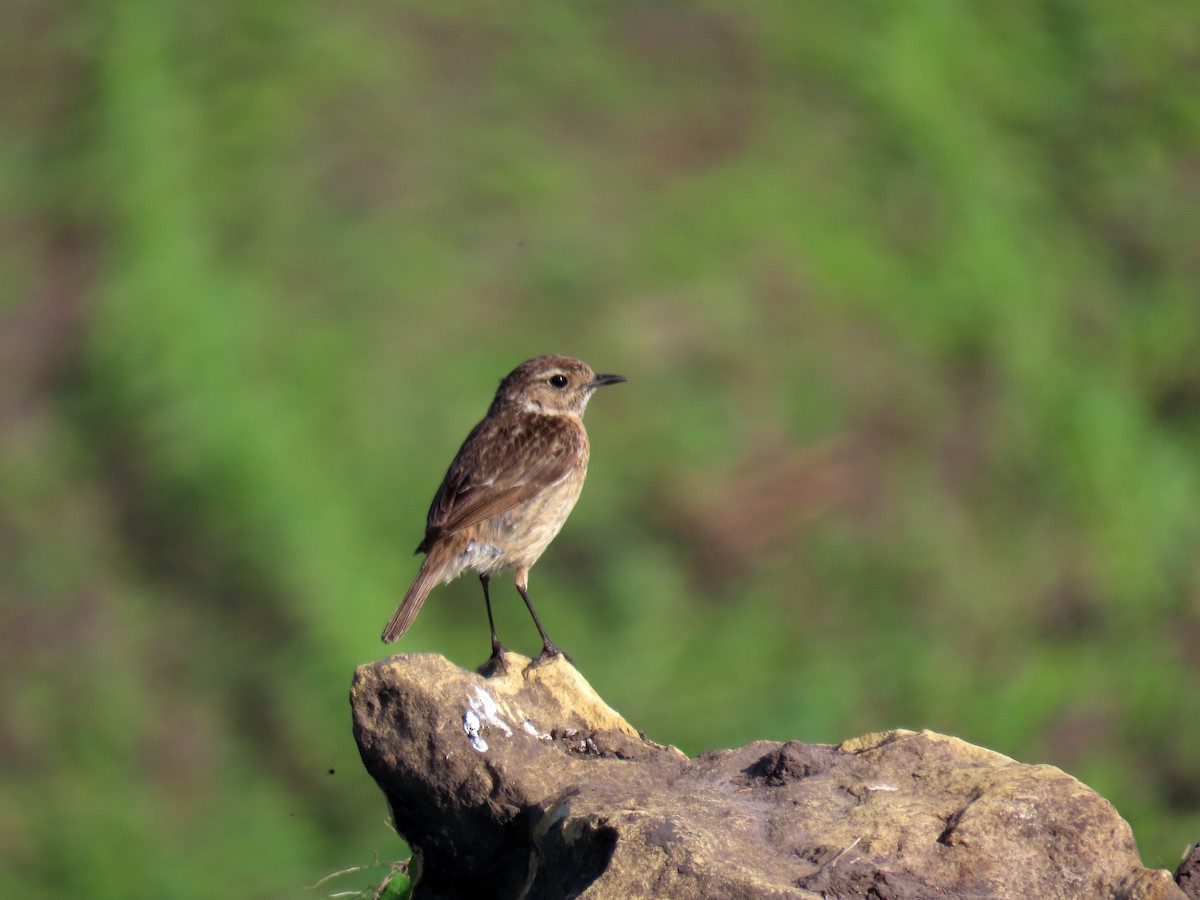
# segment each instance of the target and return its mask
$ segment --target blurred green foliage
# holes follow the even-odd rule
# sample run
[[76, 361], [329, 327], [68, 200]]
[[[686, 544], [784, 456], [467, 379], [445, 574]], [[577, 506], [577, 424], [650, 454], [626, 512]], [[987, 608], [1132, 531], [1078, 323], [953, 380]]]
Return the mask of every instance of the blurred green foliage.
[[[1188, 1], [1024, 0], [1002, 4], [631, 3], [523, 5], [115, 0], [76, 7], [16, 0], [0, 9], [0, 669], [0, 895], [18, 897], [293, 897], [331, 871], [404, 855], [353, 746], [346, 695], [353, 666], [383, 653], [376, 636], [414, 572], [425, 510], [446, 465], [504, 373], [536, 353], [567, 352], [631, 380], [591, 405], [593, 465], [580, 507], [530, 579], [546, 627], [608, 700], [651, 736], [694, 753], [760, 738], [835, 741], [874, 729], [928, 727], [1069, 771], [1107, 796], [1132, 823], [1147, 864], [1170, 867], [1200, 834], [1200, 215], [1200, 7]], [[435, 651], [474, 666], [489, 650], [477, 582], [469, 577], [436, 593], [400, 651]], [[497, 584], [499, 628], [511, 647], [536, 652], [537, 637], [514, 591]]]

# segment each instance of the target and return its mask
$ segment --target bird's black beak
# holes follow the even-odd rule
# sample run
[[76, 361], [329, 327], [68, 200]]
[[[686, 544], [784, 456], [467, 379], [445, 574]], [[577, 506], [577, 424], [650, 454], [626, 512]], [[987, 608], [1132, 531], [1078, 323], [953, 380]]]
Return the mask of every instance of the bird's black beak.
[[627, 378], [623, 375], [611, 374], [597, 374], [588, 386], [594, 389], [606, 385], [626, 382]]

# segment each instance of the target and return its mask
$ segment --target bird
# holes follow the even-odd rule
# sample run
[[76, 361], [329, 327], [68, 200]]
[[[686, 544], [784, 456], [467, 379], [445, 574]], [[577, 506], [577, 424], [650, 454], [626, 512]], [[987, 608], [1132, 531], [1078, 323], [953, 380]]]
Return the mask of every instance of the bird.
[[489, 594], [490, 578], [499, 573], [515, 569], [514, 581], [544, 644], [538, 663], [561, 654], [547, 634], [528, 596], [528, 573], [562, 527], [577, 502], [586, 477], [591, 447], [581, 418], [596, 389], [628, 380], [622, 375], [594, 373], [586, 363], [566, 355], [544, 355], [527, 360], [502, 379], [485, 417], [471, 430], [448, 469], [429, 507], [424, 538], [414, 552], [426, 554], [416, 577], [381, 635], [384, 643], [393, 643], [409, 629], [433, 587], [450, 582], [469, 569], [481, 580], [491, 635], [491, 660], [503, 664], [504, 647], [497, 636]]

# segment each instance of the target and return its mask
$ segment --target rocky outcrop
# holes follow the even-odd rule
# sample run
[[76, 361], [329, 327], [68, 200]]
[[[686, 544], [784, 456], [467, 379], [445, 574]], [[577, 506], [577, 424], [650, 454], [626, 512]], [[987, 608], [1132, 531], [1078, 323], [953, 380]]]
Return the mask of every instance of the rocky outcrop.
[[535, 667], [524, 657], [507, 653], [504, 671], [488, 677], [458, 668], [438, 655], [400, 655], [358, 668], [351, 692], [356, 737], [365, 766], [386, 794], [395, 824], [422, 862], [416, 898], [787, 898], [1184, 898], [1169, 872], [1142, 868], [1130, 829], [1107, 800], [1051, 765], [1027, 765], [940, 733], [895, 731], [867, 735], [835, 746], [762, 741], [689, 759], [676, 749], [651, 742], [606, 705], [571, 664], [560, 658]]

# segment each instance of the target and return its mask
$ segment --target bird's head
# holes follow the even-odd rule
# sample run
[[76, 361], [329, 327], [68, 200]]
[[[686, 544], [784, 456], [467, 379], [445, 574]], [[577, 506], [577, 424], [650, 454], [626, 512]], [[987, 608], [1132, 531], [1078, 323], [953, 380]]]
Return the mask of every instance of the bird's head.
[[575, 358], [557, 355], [547, 355], [534, 358], [523, 363], [501, 381], [492, 408], [546, 414], [564, 414], [582, 416], [592, 394], [598, 387], [627, 381], [623, 375], [597, 374], [585, 363]]

